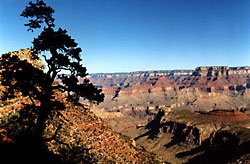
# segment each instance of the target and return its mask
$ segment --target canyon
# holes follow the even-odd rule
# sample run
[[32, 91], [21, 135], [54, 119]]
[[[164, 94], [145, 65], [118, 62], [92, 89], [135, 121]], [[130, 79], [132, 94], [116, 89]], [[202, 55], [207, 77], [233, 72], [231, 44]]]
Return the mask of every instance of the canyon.
[[249, 111], [250, 101], [250, 71], [249, 67], [197, 67], [194, 71], [186, 70], [162, 71], [153, 71], [109, 74], [99, 74], [89, 75], [90, 80], [96, 85], [102, 88], [105, 95], [105, 100], [97, 107], [93, 107], [94, 112], [104, 118], [116, 120], [121, 117], [125, 117], [129, 119], [128, 125], [130, 127], [131, 119], [136, 118], [137, 122], [145, 123], [151, 120], [161, 107], [166, 107], [171, 109], [169, 110], [179, 110], [183, 109], [200, 112], [207, 112], [218, 109], [228, 109], [232, 108], [239, 109], [245, 109], [248, 114]]
[[[105, 101], [97, 105], [81, 100], [80, 107], [66, 101], [65, 94], [59, 93], [55, 95], [55, 99], [65, 104], [66, 109], [59, 112], [46, 129], [46, 135], [51, 136], [57, 129], [58, 124], [63, 125], [57, 137], [72, 147], [80, 145], [84, 157], [91, 158], [92, 163], [133, 163], [171, 163], [175, 164], [188, 163], [227, 163], [231, 164], [240, 163], [250, 163], [250, 67], [209, 66], [211, 67], [198, 67], [194, 70], [175, 70], [141, 71], [126, 73], [105, 73], [89, 74], [88, 77], [92, 83], [102, 90], [105, 95]], [[0, 102], [0, 125], [4, 125], [10, 118], [17, 118], [22, 110], [23, 104], [29, 102], [28, 97], [19, 96], [15, 99]], [[0, 143], [3, 147], [0, 152], [5, 155], [7, 161], [11, 158], [12, 150], [3, 146], [15, 143], [14, 137], [20, 125], [15, 122], [8, 122], [10, 126], [0, 127]], [[35, 67], [44, 70], [43, 62], [38, 59], [32, 59], [30, 48], [10, 53], [30, 63]], [[54, 142], [46, 142], [47, 146], [50, 151], [61, 156], [66, 147]], [[0, 96], [5, 87], [0, 85]]]
[[[137, 146], [141, 146], [148, 151], [155, 153], [171, 163], [227, 163], [234, 162], [238, 160], [242, 162], [249, 162], [250, 111], [250, 66], [244, 67], [213, 66], [209, 67], [198, 67], [194, 70], [139, 71], [139, 72], [124, 73], [90, 74], [89, 77], [92, 82], [103, 90], [105, 94], [105, 100], [97, 107], [93, 106], [92, 108], [95, 114], [107, 121], [114, 130], [135, 139]], [[241, 141], [234, 143], [236, 147], [226, 148], [229, 151], [239, 150], [237, 154], [227, 152], [223, 154], [218, 149], [226, 149], [217, 145], [226, 145], [231, 142], [231, 138]], [[217, 151], [221, 158], [212, 153], [213, 151]], [[234, 161], [230, 161], [229, 157], [235, 157]], [[224, 142], [223, 138], [227, 138], [228, 142]], [[206, 158], [212, 159], [207, 161]]]

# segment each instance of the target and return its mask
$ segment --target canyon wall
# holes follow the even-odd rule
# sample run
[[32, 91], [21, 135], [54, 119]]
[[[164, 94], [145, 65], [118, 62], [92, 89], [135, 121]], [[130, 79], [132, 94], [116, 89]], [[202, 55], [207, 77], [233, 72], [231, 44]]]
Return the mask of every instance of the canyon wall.
[[105, 94], [105, 101], [93, 111], [105, 119], [114, 130], [126, 135], [134, 138], [137, 146], [141, 146], [147, 150], [157, 154], [165, 160], [178, 164], [185, 163], [227, 163], [234, 160], [247, 163], [249, 157], [250, 111], [250, 67], [233, 67], [222, 66], [218, 67], [198, 67], [192, 71], [166, 71], [140, 72], [116, 74], [100, 74], [90, 75], [91, 81], [100, 86]]
[[250, 143], [250, 131], [249, 127], [250, 123], [250, 117], [241, 111], [234, 109], [215, 110], [210, 112], [206, 112], [200, 113], [187, 110], [181, 110], [169, 111], [169, 109], [162, 108], [158, 113], [154, 120], [145, 126], [138, 128], [138, 133], [135, 137], [137, 145], [143, 146], [146, 150], [151, 151], [163, 157], [164, 160], [167, 160], [177, 164], [186, 163], [228, 163], [237, 161], [237, 163], [249, 163]]
[[[105, 101], [97, 107], [100, 110], [110, 113], [115, 113], [112, 115], [109, 114], [109, 119], [119, 119], [116, 117], [123, 118], [129, 116], [137, 119], [141, 119], [140, 122], [146, 122], [152, 120], [152, 118], [161, 108], [166, 107], [175, 110], [187, 109], [191, 111], [210, 111], [218, 109], [222, 109], [235, 108], [235, 109], [246, 108], [250, 107], [250, 76], [249, 67], [232, 67], [222, 66], [220, 67], [198, 67], [193, 71], [188, 70], [164, 71], [139, 72], [107, 74], [95, 74], [89, 76], [92, 82], [100, 87], [105, 94]], [[134, 121], [137, 122], [134, 126], [136, 128], [138, 121]], [[107, 114], [103, 117], [107, 118]]]
[[237, 67], [219, 66], [213, 66], [209, 67], [198, 67], [194, 70], [167, 70], [145, 71], [141, 71], [133, 72], [125, 73], [127, 72], [115, 73], [101, 73], [91, 74], [87, 77], [95, 84], [101, 87], [110, 87], [112, 86], [127, 87], [131, 84], [139, 84], [143, 83], [152, 78], [163, 77], [168, 77], [169, 79], [173, 79], [174, 81], [181, 77], [192, 76], [214, 77], [218, 77], [232, 75], [246, 76], [250, 75], [250, 67], [248, 66]]

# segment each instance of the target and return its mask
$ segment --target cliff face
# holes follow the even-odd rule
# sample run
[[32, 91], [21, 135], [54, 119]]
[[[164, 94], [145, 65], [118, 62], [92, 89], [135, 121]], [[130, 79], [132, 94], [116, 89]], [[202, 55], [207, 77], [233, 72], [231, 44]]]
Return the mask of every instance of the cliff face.
[[250, 125], [250, 117], [238, 110], [232, 109], [225, 109], [223, 110], [215, 110], [208, 112], [198, 113], [185, 110], [168, 112], [164, 112], [165, 114], [161, 119], [160, 126], [162, 132], [167, 133], [172, 133], [174, 139], [181, 138], [179, 142], [195, 143], [200, 145], [217, 131], [227, 130], [231, 128], [231, 125], [248, 128]]
[[[116, 74], [98, 74], [92, 75], [92, 81], [101, 86], [105, 95], [105, 101], [98, 106], [94, 111], [101, 117], [107, 120], [116, 131], [123, 132], [130, 128], [134, 128], [145, 124], [152, 120], [157, 113], [159, 109], [166, 107], [172, 110], [177, 110], [186, 109], [192, 111], [210, 111], [218, 109], [228, 109], [232, 108], [239, 109], [246, 109], [249, 113], [250, 101], [250, 88], [249, 67], [198, 67], [193, 71], [166, 71], [164, 74], [164, 71], [155, 72], [151, 74], [143, 72]], [[115, 80], [119, 79], [118, 82]]]
[[175, 82], [178, 78], [182, 77], [191, 76], [215, 77], [220, 77], [224, 76], [225, 77], [229, 75], [233, 75], [246, 76], [250, 75], [250, 67], [247, 66], [243, 67], [238, 67], [218, 66], [214, 66], [212, 67], [198, 67], [194, 70], [170, 70], [148, 71], [142, 71], [126, 73], [101, 73], [91, 74], [88, 76], [95, 85], [102, 87], [113, 87], [111, 86], [123, 87], [127, 88], [131, 85], [144, 83], [145, 82], [152, 78], [163, 77], [168, 77], [169, 79], [173, 79]]
[[[194, 110], [212, 110], [218, 108], [228, 108], [231, 107], [222, 102], [222, 100], [235, 103], [229, 103], [235, 107], [248, 106], [247, 100], [249, 100], [250, 87], [249, 78], [249, 67], [232, 68], [228, 67], [199, 67], [190, 75], [181, 76], [155, 77], [148, 77], [143, 79], [139, 84], [137, 78], [136, 82], [130, 82], [130, 84], [125, 86], [115, 83], [112, 87], [108, 87], [104, 84], [102, 89], [106, 96], [105, 101], [99, 106], [104, 109], [109, 108], [116, 109], [120, 111], [138, 108], [141, 106], [145, 108], [158, 109], [164, 106], [168, 106], [172, 108], [188, 107]], [[228, 73], [232, 70], [238, 72], [233, 74]], [[111, 76], [110, 81], [115, 78]], [[206, 100], [206, 107], [203, 105]], [[239, 101], [244, 100], [243, 103]], [[91, 80], [95, 83], [95, 80]]]
[[191, 70], [161, 70], [159, 71], [142, 71], [126, 73], [104, 73], [90, 74], [88, 78], [96, 85], [102, 87], [110, 87], [114, 86], [127, 88], [128, 87], [135, 84], [140, 84], [145, 82], [151, 79], [151, 78], [160, 77], [173, 77], [186, 76], [191, 75], [193, 71]]
[[213, 66], [209, 67], [197, 67], [193, 73], [194, 76], [219, 76], [236, 75], [249, 75], [250, 73], [250, 67], [247, 66], [243, 67], [234, 67], [222, 66], [216, 67]]
[[240, 111], [231, 109], [221, 110], [217, 110], [209, 112], [199, 113], [186, 110], [172, 111], [162, 108], [154, 120], [144, 127], [142, 127], [139, 134], [135, 138], [137, 144], [145, 147], [145, 148], [162, 156], [164, 160], [168, 160], [174, 163], [227, 163], [231, 161], [241, 161], [242, 163], [246, 163], [250, 162], [248, 158], [250, 151], [249, 147], [250, 145], [250, 128], [249, 130], [250, 122], [250, 117]]
[[[101, 74], [95, 74], [89, 76], [92, 82], [97, 85], [101, 87], [106, 91], [109, 91], [110, 87], [115, 88], [120, 88], [122, 93], [147, 93], [153, 91], [160, 92], [181, 90], [185, 88], [194, 88], [198, 90], [202, 90], [210, 92], [222, 90], [228, 91], [229, 90], [243, 90], [250, 87], [247, 81], [249, 79], [250, 71], [249, 67], [230, 67], [224, 66], [222, 67], [198, 67], [193, 71], [162, 71], [151, 73], [146, 72], [134, 73], [129, 73]], [[136, 91], [140, 89], [142, 91]]]

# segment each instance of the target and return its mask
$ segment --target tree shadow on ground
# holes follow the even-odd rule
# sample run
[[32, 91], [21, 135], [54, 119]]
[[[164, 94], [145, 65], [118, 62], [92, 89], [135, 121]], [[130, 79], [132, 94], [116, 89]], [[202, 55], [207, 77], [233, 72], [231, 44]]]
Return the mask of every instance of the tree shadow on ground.
[[61, 160], [59, 155], [55, 155], [55, 154], [49, 151], [46, 145], [35, 141], [33, 136], [27, 132], [27, 133], [20, 134], [16, 139], [17, 140], [13, 141], [9, 139], [9, 141], [1, 141], [0, 144], [1, 164], [13, 164], [20, 163], [31, 164], [38, 163], [59, 164], [63, 164], [65, 163]]
[[90, 164], [95, 162], [97, 160], [89, 153], [89, 149], [82, 147], [75, 147], [71, 145], [69, 150], [67, 147], [63, 148], [56, 148], [59, 150], [55, 151], [61, 153], [56, 153], [51, 150], [46, 143], [47, 142], [42, 142], [35, 139], [35, 137], [31, 131], [24, 131], [15, 136], [15, 141], [2, 134], [0, 136], [0, 152], [1, 164], [14, 164], [18, 163], [33, 164], [75, 164], [79, 163]]
[[180, 139], [176, 139], [178, 138], [174, 139], [172, 137], [172, 139], [169, 143], [164, 145], [166, 148], [169, 148], [180, 143], [184, 141], [185, 140]]

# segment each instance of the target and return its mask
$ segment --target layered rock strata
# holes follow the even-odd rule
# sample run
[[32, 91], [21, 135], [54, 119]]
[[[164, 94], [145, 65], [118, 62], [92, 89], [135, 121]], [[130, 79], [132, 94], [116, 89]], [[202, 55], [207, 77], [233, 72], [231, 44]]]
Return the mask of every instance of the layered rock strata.
[[225, 163], [236, 160], [242, 159], [242, 163], [250, 162], [247, 158], [250, 152], [249, 145], [250, 147], [250, 131], [249, 127], [250, 123], [250, 117], [238, 110], [233, 109], [215, 110], [215, 111], [199, 113], [186, 110], [170, 111], [163, 108], [157, 115], [156, 119], [151, 122], [139, 131], [139, 133], [135, 138], [137, 145], [143, 146], [146, 150], [154, 152], [161, 156], [166, 160], [170, 160], [174, 163], [201, 163], [199, 162], [208, 163]]

